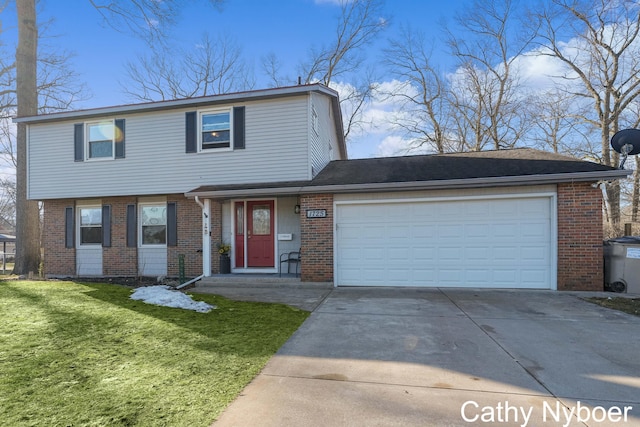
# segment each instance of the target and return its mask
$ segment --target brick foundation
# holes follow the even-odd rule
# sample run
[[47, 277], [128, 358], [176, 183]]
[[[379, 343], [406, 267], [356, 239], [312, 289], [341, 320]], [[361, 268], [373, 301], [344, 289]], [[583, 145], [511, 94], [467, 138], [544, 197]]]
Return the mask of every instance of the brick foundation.
[[558, 263], [557, 286], [558, 290], [603, 291], [603, 242], [602, 211], [602, 191], [598, 188], [593, 188], [590, 183], [570, 183], [568, 184], [558, 184], [557, 190], [558, 216]]
[[[301, 213], [300, 217], [301, 225], [301, 249], [302, 253], [301, 276], [301, 281], [327, 282], [333, 281], [333, 194], [301, 195]], [[305, 214], [307, 209], [326, 209], [328, 215], [324, 218], [307, 218]]]

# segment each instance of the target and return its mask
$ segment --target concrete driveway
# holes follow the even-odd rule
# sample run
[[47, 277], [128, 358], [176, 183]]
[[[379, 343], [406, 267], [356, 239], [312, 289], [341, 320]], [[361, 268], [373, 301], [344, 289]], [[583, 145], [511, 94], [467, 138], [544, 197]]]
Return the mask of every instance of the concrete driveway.
[[214, 426], [573, 426], [640, 426], [640, 318], [599, 307], [580, 299], [584, 294], [544, 291], [358, 288], [348, 288], [318, 293], [318, 305], [309, 318], [269, 362], [266, 367], [218, 419]]

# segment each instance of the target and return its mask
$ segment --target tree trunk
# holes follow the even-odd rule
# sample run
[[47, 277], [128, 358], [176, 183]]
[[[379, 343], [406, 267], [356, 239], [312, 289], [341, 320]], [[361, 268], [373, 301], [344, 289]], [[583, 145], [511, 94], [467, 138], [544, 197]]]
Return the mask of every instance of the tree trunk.
[[[16, 180], [16, 259], [13, 274], [26, 274], [30, 272], [38, 273], [40, 264], [40, 226], [38, 202], [27, 200], [26, 159], [26, 147], [27, 133], [25, 124], [19, 123], [17, 129], [16, 151], [17, 157]], [[17, 102], [17, 113], [19, 117], [37, 114], [38, 101], [37, 90], [37, 31], [35, 0], [16, 0], [18, 19], [18, 45], [16, 54]]]

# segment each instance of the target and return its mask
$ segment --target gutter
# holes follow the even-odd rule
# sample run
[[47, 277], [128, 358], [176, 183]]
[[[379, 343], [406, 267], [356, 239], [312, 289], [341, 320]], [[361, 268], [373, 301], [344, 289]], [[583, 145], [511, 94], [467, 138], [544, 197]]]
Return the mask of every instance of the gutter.
[[186, 108], [195, 108], [220, 104], [237, 103], [301, 95], [311, 92], [321, 93], [337, 100], [338, 93], [334, 90], [318, 83], [275, 88], [206, 96], [174, 100], [149, 102], [144, 103], [123, 105], [62, 112], [31, 116], [13, 117], [13, 123], [42, 123], [67, 119], [83, 119], [100, 116], [133, 114], [159, 110], [166, 110]]

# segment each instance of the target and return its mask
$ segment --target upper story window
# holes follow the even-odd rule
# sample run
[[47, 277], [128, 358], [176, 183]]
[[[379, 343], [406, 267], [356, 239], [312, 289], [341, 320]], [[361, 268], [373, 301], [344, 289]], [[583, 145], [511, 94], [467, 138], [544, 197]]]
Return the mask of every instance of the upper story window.
[[199, 111], [195, 111], [185, 112], [185, 153], [195, 153], [228, 151], [245, 149], [245, 106], [234, 106], [236, 107], [210, 109]]
[[102, 206], [92, 206], [90, 207], [81, 207], [78, 209], [79, 221], [79, 239], [80, 245], [98, 245], [102, 243]]
[[205, 150], [225, 148], [232, 148], [231, 129], [231, 110], [219, 110], [217, 111], [205, 111], [200, 114], [200, 149]]
[[125, 157], [125, 119], [117, 119], [113, 120], [104, 120], [74, 124], [74, 161], [79, 162], [90, 160], [118, 159]]
[[113, 121], [100, 121], [102, 122], [87, 123], [87, 149], [88, 159], [106, 158], [113, 159], [114, 157], [115, 126]]

